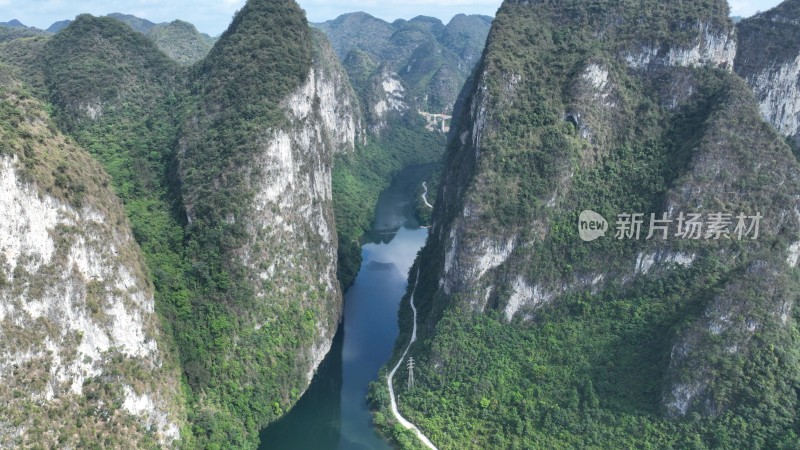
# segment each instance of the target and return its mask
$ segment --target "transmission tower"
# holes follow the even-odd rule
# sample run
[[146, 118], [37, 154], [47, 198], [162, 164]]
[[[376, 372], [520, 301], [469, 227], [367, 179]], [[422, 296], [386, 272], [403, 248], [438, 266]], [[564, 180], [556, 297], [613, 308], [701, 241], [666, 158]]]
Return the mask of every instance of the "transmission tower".
[[409, 357], [407, 365], [408, 373], [407, 388], [409, 389], [413, 388], [414, 384], [414, 371], [413, 373], [414, 366], [414, 362], [413, 357]]

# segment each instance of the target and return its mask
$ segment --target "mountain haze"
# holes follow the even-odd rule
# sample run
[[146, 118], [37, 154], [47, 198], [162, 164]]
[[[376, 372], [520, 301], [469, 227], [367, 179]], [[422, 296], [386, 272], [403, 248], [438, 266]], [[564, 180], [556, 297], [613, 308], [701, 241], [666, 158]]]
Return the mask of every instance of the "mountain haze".
[[407, 21], [402, 19], [389, 23], [361, 12], [343, 15], [334, 20], [313, 25], [326, 33], [340, 58], [346, 62], [355, 58], [372, 60], [371, 64], [344, 64], [357, 89], [363, 85], [355, 80], [370, 78], [377, 74], [382, 83], [388, 83], [387, 79], [399, 79], [404, 90], [408, 90], [406, 102], [421, 110], [436, 113], [450, 113], [458, 92], [480, 56], [491, 21], [490, 17], [474, 15], [457, 14], [446, 26], [436, 18], [420, 16]]

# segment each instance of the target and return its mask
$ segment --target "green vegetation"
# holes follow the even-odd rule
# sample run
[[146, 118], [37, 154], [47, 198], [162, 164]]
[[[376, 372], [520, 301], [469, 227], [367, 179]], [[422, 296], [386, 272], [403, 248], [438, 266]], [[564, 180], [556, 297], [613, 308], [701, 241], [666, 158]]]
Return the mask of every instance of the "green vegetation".
[[[209, 448], [254, 445], [259, 427], [277, 418], [297, 399], [305, 381], [305, 374], [297, 363], [301, 349], [310, 347], [314, 332], [314, 314], [303, 310], [299, 300], [306, 294], [300, 281], [282, 280], [283, 293], [274, 285], [267, 288], [267, 297], [255, 302], [254, 284], [237, 253], [248, 240], [247, 225], [254, 193], [250, 179], [259, 173], [247, 171], [259, 147], [257, 132], [286, 125], [280, 102], [304, 81], [311, 66], [312, 40], [302, 11], [294, 2], [250, 1], [238, 14], [207, 57], [193, 69], [193, 96], [199, 100], [187, 121], [179, 157], [183, 200], [188, 213], [186, 257], [191, 267], [188, 279], [197, 286], [189, 305], [178, 318], [186, 327], [178, 332], [187, 379], [195, 391], [203, 395], [192, 418], [198, 441]], [[278, 318], [259, 331], [249, 316]]]
[[39, 99], [47, 99], [47, 90], [44, 79], [43, 67], [41, 57], [45, 45], [49, 39], [44, 36], [21, 39], [17, 39], [0, 43], [0, 53], [3, 63], [7, 65], [5, 68], [14, 79], [21, 80], [25, 80], [26, 89], [30, 91]]
[[[417, 365], [415, 389], [404, 390], [406, 373], [401, 370], [394, 386], [400, 386], [401, 409], [407, 418], [421, 427], [439, 448], [648, 448], [796, 448], [798, 433], [796, 388], [800, 387], [800, 356], [796, 331], [788, 339], [773, 340], [775, 330], [757, 337], [750, 357], [737, 358], [733, 363], [719, 354], [707, 356], [727, 369], [748, 375], [733, 389], [746, 400], [714, 417], [695, 412], [680, 420], [664, 419], [661, 403], [664, 376], [667, 371], [674, 340], [682, 325], [697, 319], [709, 297], [718, 292], [721, 278], [737, 276], [712, 263], [687, 269], [678, 269], [663, 277], [639, 280], [630, 286], [607, 289], [600, 294], [583, 291], [560, 298], [557, 304], [539, 311], [534, 325], [508, 324], [500, 312], [480, 314], [449, 307], [436, 326], [436, 336], [412, 349]], [[374, 422], [403, 448], [419, 448], [417, 440], [397, 436], [397, 427], [391, 417], [385, 383], [371, 385], [370, 402], [377, 411]], [[401, 323], [410, 328], [409, 311], [402, 314]], [[406, 332], [398, 342], [408, 342]]]
[[44, 31], [33, 28], [23, 28], [0, 25], [0, 42], [4, 42], [18, 39], [48, 35]]
[[[165, 318], [179, 350], [190, 410], [191, 430], [184, 430], [185, 445], [203, 448], [248, 448], [256, 445], [260, 427], [280, 416], [296, 400], [307, 379], [297, 360], [315, 335], [315, 314], [300, 304], [299, 298], [315, 299], [320, 293], [306, 291], [301, 280], [286, 280], [284, 292], [271, 285], [265, 298], [256, 303], [250, 275], [235, 252], [246, 243], [247, 230], [243, 229], [254, 190], [240, 169], [249, 166], [258, 147], [258, 132], [287, 124], [280, 102], [306, 79], [312, 58], [312, 39], [302, 11], [294, 2], [261, 0], [248, 2], [208, 56], [189, 71], [180, 68], [143, 35], [116, 20], [83, 15], [44, 45], [44, 78], [57, 123], [97, 159], [111, 176], [114, 188], [123, 202], [153, 278], [158, 312]], [[278, 321], [254, 325], [252, 317], [278, 317]], [[232, 215], [243, 220], [231, 223], [226, 219]], [[35, 73], [35, 65], [19, 64]]]
[[[74, 394], [61, 386], [51, 367], [53, 355], [46, 341], [58, 349], [59, 363], [68, 366], [73, 363], [78, 345], [85, 345], [81, 334], [58, 319], [45, 318], [19, 323], [7, 320], [0, 323], [3, 353], [44, 352], [44, 357], [33, 357], [9, 374], [0, 388], [0, 400], [5, 406], [3, 420], [27, 432], [12, 446], [30, 447], [43, 446], [88, 447], [94, 445], [113, 447], [131, 445], [141, 448], [157, 448], [156, 436], [136, 417], [123, 409], [124, 387], [146, 390], [169, 415], [169, 420], [184, 426], [185, 405], [180, 392], [178, 359], [171, 336], [162, 332], [164, 327], [146, 311], [142, 311], [145, 333], [157, 341], [159, 350], [158, 365], [147, 356], [142, 358], [114, 349], [108, 350], [96, 364], [103, 376], [88, 376], [82, 386], [82, 395]], [[121, 203], [111, 188], [111, 179], [98, 162], [70, 138], [64, 135], [48, 114], [48, 109], [15, 78], [16, 70], [0, 65], [0, 156], [15, 156], [15, 171], [22, 181], [36, 187], [42, 196], [48, 195], [75, 209], [74, 225], [60, 225], [51, 232], [56, 246], [49, 262], [33, 271], [17, 264], [12, 281], [0, 276], [0, 288], [13, 310], [20, 301], [48, 301], [68, 278], [77, 291], [86, 289], [85, 306], [98, 326], [103, 329], [109, 308], [107, 291], [116, 288], [112, 279], [87, 281], [80, 276], [70, 279], [71, 254], [78, 238], [112, 271], [122, 264], [136, 283], [129, 291], [151, 295], [152, 287], [146, 274], [146, 265], [136, 244], [128, 238], [131, 227]], [[56, 394], [50, 402], [31, 401], [43, 393], [48, 385], [55, 386]], [[78, 214], [90, 211], [104, 218], [104, 222], [91, 222]], [[114, 298], [131, 303], [128, 293], [115, 292]], [[82, 306], [79, 293], [68, 304], [76, 309]], [[185, 434], [185, 443], [192, 445], [191, 435]]]
[[794, 60], [800, 51], [800, 26], [795, 21], [785, 19], [800, 16], [800, 3], [796, 0], [786, 0], [768, 11], [743, 20], [737, 24], [737, 40], [739, 44], [736, 59], [736, 72], [745, 79], [772, 64], [780, 65]]
[[[726, 34], [730, 29], [725, 2], [560, 2], [504, 3], [494, 23], [485, 55], [460, 117], [446, 157], [441, 183], [446, 187], [433, 218], [437, 226], [417, 260], [420, 277], [415, 298], [422, 322], [418, 341], [410, 351], [417, 363], [416, 386], [406, 391], [404, 370], [397, 375], [401, 411], [441, 448], [796, 448], [800, 431], [800, 346], [796, 305], [800, 276], [786, 264], [786, 247], [797, 238], [798, 225], [792, 214], [800, 168], [785, 143], [762, 121], [751, 92], [739, 78], [712, 68], [651, 67], [641, 72], [627, 67], [623, 56], [655, 41], [662, 46], [692, 45], [702, 22]], [[756, 242], [614, 240], [613, 218], [624, 212], [659, 213], [666, 211], [760, 213], [772, 218]], [[387, 393], [382, 384], [374, 384], [370, 394], [377, 424], [403, 448], [417, 448], [418, 443], [402, 434], [388, 411]], [[611, 221], [610, 237], [585, 244], [578, 239], [575, 224], [580, 210], [595, 209]], [[514, 251], [499, 266], [471, 279], [488, 244], [514, 242]], [[513, 295], [526, 295], [522, 285], [543, 295], [542, 304], [507, 310]], [[408, 342], [412, 314], [403, 302], [398, 350]], [[452, 229], [458, 229], [459, 261], [445, 274]], [[691, 265], [669, 264], [664, 255], [692, 255]], [[657, 264], [645, 271], [635, 263], [645, 255], [656, 255]], [[473, 147], [475, 129], [481, 130], [479, 150]], [[689, 392], [684, 405], [675, 400], [680, 392]], [[449, 294], [441, 287], [442, 278], [452, 282]], [[470, 111], [484, 108], [486, 116], [470, 116]]]
[[270, 1], [250, 2], [237, 16], [209, 55], [194, 71], [194, 95], [200, 100], [181, 149], [183, 197], [187, 209], [195, 218], [188, 227], [190, 238], [190, 259], [194, 260], [196, 276], [206, 282], [211, 290], [207, 295], [233, 295], [239, 298], [226, 298], [232, 304], [249, 301], [246, 290], [229, 289], [229, 282], [242, 282], [244, 275], [241, 267], [227, 266], [229, 253], [243, 244], [246, 234], [243, 219], [231, 224], [225, 219], [230, 216], [244, 218], [246, 206], [252, 203], [253, 189], [247, 185], [243, 168], [248, 167], [258, 147], [253, 134], [261, 129], [274, 128], [284, 123], [285, 119], [279, 102], [303, 82], [311, 65], [311, 41], [302, 12], [296, 5]]
[[[171, 58], [182, 65], [191, 65], [203, 59], [210, 51], [216, 39], [212, 38], [208, 35], [199, 33], [194, 25], [180, 20], [175, 20], [169, 23], [162, 23], [156, 24], [147, 20], [131, 15], [115, 13], [104, 16], [123, 23], [135, 31], [144, 35], [154, 42], [158, 48]], [[68, 27], [72, 21], [64, 20], [53, 24], [47, 31], [51, 33], [57, 33]]]
[[[381, 64], [391, 72], [397, 73], [409, 90], [406, 101], [415, 103], [414, 107], [428, 112], [443, 113], [451, 112], [459, 90], [477, 62], [484, 45], [491, 21], [490, 17], [458, 14], [446, 26], [435, 18], [420, 16], [410, 20], [397, 20], [391, 24], [364, 13], [343, 14], [337, 19], [314, 25], [328, 36], [341, 59], [345, 62], [350, 78], [358, 91], [366, 69], [370, 75]], [[354, 57], [360, 60], [371, 59], [373, 64], [367, 65], [347, 63]]]
[[146, 32], [146, 36], [152, 40], [161, 50], [173, 59], [178, 62], [185, 65], [189, 65], [201, 60], [210, 52], [214, 42], [210, 37], [200, 34], [197, 30], [194, 25], [178, 20], [165, 24], [160, 24], [151, 28]]
[[425, 130], [424, 121], [420, 116], [401, 119], [393, 124], [385, 134], [371, 141], [365, 146], [358, 148], [354, 153], [338, 156], [334, 164], [333, 179], [333, 197], [339, 243], [338, 272], [339, 281], [343, 288], [348, 287], [357, 274], [361, 262], [360, 237], [370, 228], [379, 194], [389, 185], [392, 178], [398, 171], [411, 165], [440, 161], [444, 145], [444, 138], [439, 134]]
[[[800, 51], [800, 24], [792, 18], [800, 17], [800, 0], [786, 0], [768, 11], [740, 21], [737, 25], [737, 53], [734, 66], [735, 72], [750, 83], [756, 92], [756, 97], [763, 102], [767, 94], [771, 96], [779, 89], [775, 83], [792, 82], [783, 75], [784, 67], [793, 65]], [[761, 107], [767, 107], [772, 120], [790, 120], [781, 109], [781, 105], [768, 106], [765, 102]], [[796, 156], [800, 159], [800, 137], [796, 134], [788, 137], [787, 142], [793, 149]]]

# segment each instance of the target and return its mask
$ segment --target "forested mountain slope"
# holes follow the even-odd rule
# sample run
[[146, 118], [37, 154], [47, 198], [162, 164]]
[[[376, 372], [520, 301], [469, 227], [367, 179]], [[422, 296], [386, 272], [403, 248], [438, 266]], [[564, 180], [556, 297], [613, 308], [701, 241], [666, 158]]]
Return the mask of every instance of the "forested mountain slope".
[[[150, 387], [146, 383], [160, 371], [137, 372], [132, 407], [141, 419], [124, 422], [137, 429], [151, 429], [147, 443], [181, 437], [180, 445], [204, 448], [253, 448], [260, 428], [284, 413], [300, 397], [331, 342], [341, 314], [341, 292], [336, 279], [336, 231], [333, 219], [331, 170], [334, 153], [350, 153], [365, 134], [357, 99], [329, 44], [321, 34], [309, 28], [302, 10], [292, 1], [252, 0], [240, 11], [207, 58], [190, 68], [182, 67], [159, 50], [154, 43], [119, 20], [82, 15], [52, 38], [16, 39], [0, 45], [0, 53], [10, 72], [28, 85], [54, 119], [51, 128], [67, 135], [74, 148], [84, 148], [111, 177], [96, 176], [121, 199], [126, 213], [114, 219], [122, 227], [127, 219], [144, 258], [137, 270], [127, 269], [155, 300], [141, 317], [156, 324], [154, 311], [163, 319], [165, 333], [151, 337], [153, 324], [145, 328], [148, 350], [163, 339], [165, 355], [177, 354], [171, 372], [182, 371], [183, 389], [167, 382]], [[55, 173], [57, 182], [89, 185], [80, 175]], [[161, 391], [176, 387], [176, 398], [159, 407]], [[97, 439], [121, 439], [112, 428], [98, 431]], [[37, 143], [37, 135], [19, 136], [20, 148]], [[111, 260], [91, 260], [93, 265], [114, 267]], [[39, 171], [38, 160], [28, 159], [29, 166]], [[73, 307], [61, 305], [62, 312], [72, 314]], [[82, 222], [74, 222], [78, 234], [82, 233]], [[25, 401], [36, 397], [20, 394]], [[2, 245], [14, 245], [11, 237]]]
[[[334, 153], [351, 151], [363, 134], [358, 104], [345, 75], [325, 40], [307, 26], [302, 11], [294, 2], [251, 1], [237, 16], [206, 59], [192, 70], [192, 95], [200, 100], [185, 119], [178, 155], [181, 194], [186, 211], [188, 239], [187, 252], [192, 268], [191, 276], [204, 283], [203, 291], [195, 298], [190, 323], [206, 322], [211, 333], [186, 336], [196, 350], [187, 356], [187, 372], [190, 382], [216, 393], [217, 398], [209, 396], [201, 403], [206, 413], [213, 413], [222, 401], [233, 416], [259, 422], [278, 417], [299, 398], [331, 344], [341, 313], [341, 292], [336, 279], [336, 233], [332, 208], [331, 173]], [[241, 414], [242, 401], [252, 413]]]
[[[157, 47], [174, 60], [185, 65], [190, 65], [203, 59], [210, 51], [216, 39], [212, 38], [208, 35], [198, 32], [194, 25], [180, 20], [156, 24], [148, 20], [137, 17], [133, 15], [118, 13], [113, 13], [106, 16], [126, 24], [133, 30], [145, 35], [155, 43]], [[53, 23], [47, 30], [48, 33], [57, 33], [71, 25], [72, 20], [64, 20]], [[39, 30], [35, 30], [41, 34], [46, 34]]]
[[[415, 300], [425, 325], [411, 353], [417, 363], [415, 388], [401, 390], [403, 414], [422, 428], [439, 448], [627, 447], [730, 448], [789, 448], [797, 443], [800, 370], [797, 325], [798, 259], [800, 240], [800, 166], [781, 136], [763, 120], [750, 88], [734, 74], [735, 32], [725, 1], [644, 2], [562, 1], [504, 2], [492, 26], [485, 53], [471, 84], [467, 85], [447, 154], [430, 238], [418, 261]], [[586, 243], [579, 234], [581, 213], [590, 209], [609, 221], [604, 235]], [[376, 406], [384, 405], [381, 392], [372, 393]], [[409, 330], [410, 310], [400, 315]]]
[[748, 82], [755, 92], [762, 115], [768, 121], [782, 134], [788, 137], [791, 145], [796, 149], [800, 148], [800, 67], [800, 1], [787, 0], [771, 10], [756, 15], [737, 24], [738, 46], [735, 68], [736, 72]]
[[0, 66], [0, 212], [0, 381], [0, 402], [4, 405], [0, 420], [0, 447], [13, 448], [106, 446], [169, 447], [178, 441], [186, 426], [186, 406], [180, 383], [180, 369], [169, 327], [156, 313], [153, 284], [120, 200], [113, 192], [108, 175], [90, 155], [56, 127], [43, 104], [32, 96], [7, 68]]
[[[383, 115], [384, 110], [399, 107], [391, 103], [392, 98], [420, 110], [435, 113], [450, 113], [459, 91], [477, 62], [486, 39], [491, 19], [485, 16], [458, 14], [446, 25], [436, 18], [421, 16], [408, 20], [400, 20], [390, 23], [360, 12], [343, 15], [334, 20], [313, 25], [326, 33], [346, 67], [357, 91], [369, 91], [362, 94], [370, 118]], [[371, 97], [382, 97], [380, 90], [370, 89], [372, 85], [383, 85], [389, 96], [383, 108], [374, 106], [384, 99]]]
[[154, 26], [145, 33], [163, 52], [179, 63], [189, 65], [201, 60], [208, 54], [213, 46], [214, 40], [209, 37], [198, 32], [194, 25], [180, 20], [176, 20], [169, 23], [159, 24]]

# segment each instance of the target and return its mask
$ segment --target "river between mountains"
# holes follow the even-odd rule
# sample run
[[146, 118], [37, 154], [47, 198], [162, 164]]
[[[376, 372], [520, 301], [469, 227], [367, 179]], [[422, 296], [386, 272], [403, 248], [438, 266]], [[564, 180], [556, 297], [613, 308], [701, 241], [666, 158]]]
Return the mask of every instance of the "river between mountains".
[[380, 195], [371, 231], [362, 238], [362, 264], [355, 280], [345, 293], [343, 322], [334, 339], [332, 349], [321, 364], [308, 389], [295, 406], [285, 417], [262, 430], [260, 450], [390, 450], [390, 445], [374, 429], [366, 401], [367, 390], [370, 382], [378, 379], [378, 371], [390, 358], [399, 332], [397, 315], [401, 299], [406, 292], [408, 272], [419, 249], [424, 245], [429, 230], [419, 226], [414, 213], [415, 191], [434, 169], [434, 164], [407, 167], [397, 175], [391, 185]]

